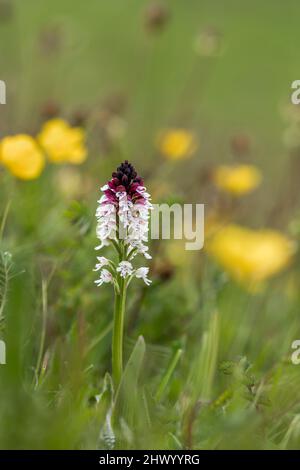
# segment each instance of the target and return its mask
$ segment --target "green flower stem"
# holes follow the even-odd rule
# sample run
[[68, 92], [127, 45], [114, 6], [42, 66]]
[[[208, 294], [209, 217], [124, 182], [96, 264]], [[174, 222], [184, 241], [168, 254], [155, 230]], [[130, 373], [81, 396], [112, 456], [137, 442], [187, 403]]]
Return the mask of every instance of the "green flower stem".
[[123, 343], [124, 321], [126, 298], [126, 289], [127, 287], [124, 279], [120, 279], [120, 293], [115, 291], [115, 300], [114, 323], [113, 331], [112, 350], [112, 369], [114, 384], [116, 388], [119, 386], [121, 380], [123, 369]]

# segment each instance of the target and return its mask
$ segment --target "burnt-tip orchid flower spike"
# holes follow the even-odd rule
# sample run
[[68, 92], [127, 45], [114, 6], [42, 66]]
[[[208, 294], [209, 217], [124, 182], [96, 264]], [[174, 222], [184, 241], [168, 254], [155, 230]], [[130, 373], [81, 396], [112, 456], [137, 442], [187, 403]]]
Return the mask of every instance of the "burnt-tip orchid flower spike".
[[123, 328], [127, 287], [133, 278], [142, 279], [148, 286], [151, 282], [148, 278], [149, 267], [133, 267], [132, 260], [136, 255], [140, 254], [151, 260], [147, 247], [148, 238], [150, 211], [152, 207], [150, 200], [150, 196], [147, 192], [142, 178], [138, 176], [133, 166], [126, 159], [112, 175], [111, 179], [101, 188], [102, 195], [98, 202], [96, 214], [97, 222], [96, 233], [100, 243], [95, 250], [99, 250], [106, 246], [111, 245], [116, 249], [118, 256], [118, 262], [101, 256], [97, 257], [95, 271], [99, 272], [99, 277], [95, 282], [99, 287], [104, 283], [114, 284], [115, 300], [114, 325], [112, 351], [112, 365], [114, 382], [117, 386], [121, 379], [123, 367], [122, 353], [123, 349]]

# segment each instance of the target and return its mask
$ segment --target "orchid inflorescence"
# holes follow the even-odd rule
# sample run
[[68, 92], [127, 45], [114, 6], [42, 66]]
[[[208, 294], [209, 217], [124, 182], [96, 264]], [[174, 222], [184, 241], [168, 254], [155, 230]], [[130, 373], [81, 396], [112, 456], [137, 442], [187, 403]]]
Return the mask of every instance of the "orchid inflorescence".
[[136, 255], [141, 254], [147, 259], [151, 259], [147, 247], [150, 211], [152, 207], [150, 196], [147, 192], [142, 179], [126, 159], [112, 175], [111, 179], [101, 189], [102, 193], [96, 213], [97, 223], [96, 233], [100, 243], [95, 250], [99, 250], [106, 246], [111, 245], [116, 249], [118, 256], [118, 263], [103, 256], [98, 256], [95, 271], [99, 272], [99, 277], [95, 282], [98, 287], [107, 282], [113, 284], [115, 291], [115, 309], [113, 343], [113, 373], [115, 382], [119, 383], [122, 373], [122, 358], [123, 322], [125, 307], [126, 291], [129, 284], [133, 278], [141, 279], [149, 286], [151, 282], [148, 278], [149, 267], [134, 267], [132, 262]]
[[97, 223], [97, 236], [101, 243], [96, 249], [96, 251], [111, 243], [117, 250], [119, 257], [119, 262], [117, 265], [112, 261], [102, 256], [97, 258], [98, 261], [94, 271], [100, 271], [100, 277], [95, 282], [99, 287], [104, 283], [113, 283], [116, 289], [119, 290], [118, 278], [125, 279], [127, 286], [134, 277], [143, 279], [148, 286], [151, 282], [147, 277], [149, 270], [147, 267], [134, 268], [131, 262], [137, 254], [142, 254], [146, 259], [151, 259], [146, 243], [148, 239], [149, 212], [152, 207], [150, 200], [150, 196], [143, 185], [143, 180], [137, 174], [133, 166], [127, 160], [121, 164], [113, 174], [111, 180], [101, 188], [103, 194], [99, 201], [99, 205], [96, 212]]

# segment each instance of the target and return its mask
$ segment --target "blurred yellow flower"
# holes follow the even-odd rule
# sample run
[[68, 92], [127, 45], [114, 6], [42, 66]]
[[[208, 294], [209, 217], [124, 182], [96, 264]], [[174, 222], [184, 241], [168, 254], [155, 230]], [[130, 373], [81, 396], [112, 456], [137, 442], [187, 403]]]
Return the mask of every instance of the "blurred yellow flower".
[[213, 175], [213, 179], [216, 186], [220, 189], [230, 193], [235, 196], [240, 196], [250, 192], [256, 188], [260, 183], [262, 179], [261, 172], [254, 166], [250, 165], [246, 165], [228, 166], [223, 165], [218, 167], [215, 171]]
[[254, 230], [235, 225], [228, 225], [216, 233], [207, 244], [207, 250], [226, 271], [236, 280], [249, 287], [255, 287], [268, 278], [274, 275], [286, 267], [289, 263], [295, 251], [295, 244], [289, 239], [280, 233], [272, 230]]
[[47, 121], [44, 125], [38, 137], [38, 141], [47, 154], [50, 161], [56, 163], [61, 163], [68, 162], [74, 164], [81, 164], [86, 160], [87, 152], [85, 145], [85, 131], [79, 127], [71, 127], [67, 122], [58, 118]]
[[10, 172], [19, 179], [27, 180], [34, 179], [39, 177], [44, 167], [44, 157], [37, 143], [31, 136], [24, 134], [20, 134], [18, 135], [5, 137], [0, 144], [0, 162], [9, 169]]
[[158, 138], [157, 143], [158, 148], [161, 153], [167, 158], [171, 160], [177, 160], [189, 158], [196, 151], [198, 147], [198, 142], [196, 136], [192, 132], [182, 129], [170, 129], [161, 133]]

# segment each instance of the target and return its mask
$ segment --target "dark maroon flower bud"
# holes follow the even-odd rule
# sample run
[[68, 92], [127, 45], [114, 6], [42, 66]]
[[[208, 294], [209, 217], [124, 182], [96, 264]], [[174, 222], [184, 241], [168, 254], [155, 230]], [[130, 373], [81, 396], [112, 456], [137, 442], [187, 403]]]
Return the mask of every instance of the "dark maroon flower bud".
[[125, 162], [120, 165], [117, 169], [117, 171], [112, 174], [113, 179], [117, 179], [119, 183], [123, 185], [126, 189], [130, 188], [131, 183], [135, 182], [135, 180], [137, 176], [137, 174], [134, 168], [128, 161], [129, 160], [125, 160]]
[[145, 200], [145, 196], [143, 184], [143, 179], [137, 175], [135, 168], [126, 160], [120, 164], [115, 172], [112, 173], [112, 178], [107, 184], [107, 188], [103, 191], [109, 201], [116, 203], [118, 202], [117, 193], [126, 192], [129, 200], [133, 202], [139, 202], [143, 204]]

